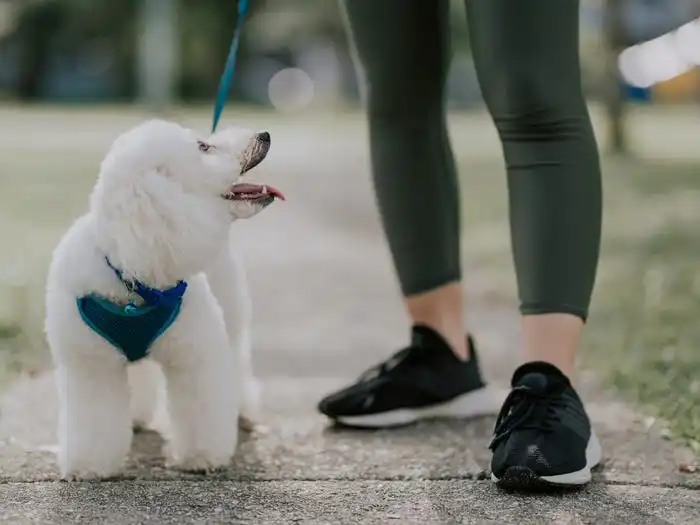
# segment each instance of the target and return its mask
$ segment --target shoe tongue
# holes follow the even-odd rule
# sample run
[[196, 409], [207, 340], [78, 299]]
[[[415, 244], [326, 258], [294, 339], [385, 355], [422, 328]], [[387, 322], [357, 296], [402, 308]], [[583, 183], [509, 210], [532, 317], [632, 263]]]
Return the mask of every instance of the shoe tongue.
[[547, 376], [541, 373], [537, 372], [533, 372], [525, 375], [521, 377], [519, 381], [517, 382], [517, 386], [524, 386], [529, 388], [537, 392], [546, 393], [548, 389], [549, 383]]
[[554, 388], [565, 386], [569, 385], [569, 381], [557, 367], [545, 362], [530, 362], [519, 367], [514, 374], [511, 383], [512, 387], [519, 386], [525, 386], [539, 392], [546, 392]]

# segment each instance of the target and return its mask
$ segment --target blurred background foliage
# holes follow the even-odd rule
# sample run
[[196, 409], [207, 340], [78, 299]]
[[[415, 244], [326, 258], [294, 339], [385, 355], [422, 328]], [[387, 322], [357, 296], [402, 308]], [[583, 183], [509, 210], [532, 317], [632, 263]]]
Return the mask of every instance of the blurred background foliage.
[[[131, 101], [144, 94], [144, 73], [162, 66], [167, 83], [160, 97], [189, 102], [213, 97], [236, 23], [237, 1], [229, 0], [0, 0], [0, 94], [25, 101]], [[358, 92], [339, 0], [250, 0], [239, 52], [239, 72], [234, 81], [231, 97], [250, 103], [269, 104], [268, 89], [271, 78], [284, 68], [298, 68], [311, 78], [317, 104], [356, 101]], [[603, 99], [610, 94], [610, 55], [614, 59], [623, 48], [661, 35], [700, 15], [700, 0], [581, 0], [581, 44], [586, 94]], [[450, 0], [454, 46], [453, 73], [448, 84], [451, 105], [464, 108], [481, 102], [469, 50], [464, 0]], [[286, 82], [309, 83], [300, 76], [291, 75]], [[155, 51], [144, 63], [149, 47]], [[173, 67], [164, 68], [170, 59]]]
[[[0, 60], [3, 64], [0, 86], [7, 93], [24, 100], [51, 99], [134, 99], [138, 94], [137, 63], [139, 50], [138, 41], [145, 22], [142, 11], [145, 2], [138, 0], [11, 0], [0, 2]], [[237, 13], [237, 2], [233, 0], [156, 0], [155, 4], [173, 4], [177, 12], [176, 23], [177, 67], [175, 87], [177, 97], [186, 100], [210, 97], [215, 90], [230, 44]], [[345, 39], [337, 3], [327, 0], [275, 1], [274, 9], [265, 15], [268, 0], [251, 0], [249, 6], [245, 31], [240, 44], [240, 64], [245, 67], [246, 59], [269, 57], [285, 65], [292, 65], [295, 54], [312, 40], [344, 44]], [[263, 29], [265, 40], [256, 38], [256, 29]]]

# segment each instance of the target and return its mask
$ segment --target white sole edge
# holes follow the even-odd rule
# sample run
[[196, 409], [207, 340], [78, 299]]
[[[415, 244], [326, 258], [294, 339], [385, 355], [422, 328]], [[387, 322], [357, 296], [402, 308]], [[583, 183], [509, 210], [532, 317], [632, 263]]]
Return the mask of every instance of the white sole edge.
[[494, 415], [498, 413], [507, 394], [506, 390], [502, 392], [488, 385], [479, 389], [464, 394], [444, 403], [423, 408], [409, 409], [399, 409], [381, 413], [362, 416], [337, 417], [337, 421], [347, 426], [366, 428], [387, 428], [407, 425], [424, 419], [447, 418], [470, 418], [482, 416]]
[[[582, 470], [564, 474], [549, 476], [540, 476], [539, 479], [552, 485], [572, 486], [583, 485], [591, 481], [592, 477], [591, 470], [601, 462], [602, 458], [602, 446], [594, 430], [591, 428], [591, 435], [586, 450], [586, 465]], [[492, 473], [491, 480], [496, 483], [501, 480]]]

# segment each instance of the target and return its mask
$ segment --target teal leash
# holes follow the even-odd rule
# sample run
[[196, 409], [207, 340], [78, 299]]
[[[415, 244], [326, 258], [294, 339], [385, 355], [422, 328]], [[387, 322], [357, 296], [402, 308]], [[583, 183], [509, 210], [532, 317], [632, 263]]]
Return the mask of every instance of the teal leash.
[[221, 77], [217, 92], [213, 116], [212, 133], [216, 131], [220, 117], [228, 97], [233, 77], [236, 64], [236, 58], [243, 21], [248, 7], [247, 0], [237, 0], [238, 13], [233, 38], [223, 73]]

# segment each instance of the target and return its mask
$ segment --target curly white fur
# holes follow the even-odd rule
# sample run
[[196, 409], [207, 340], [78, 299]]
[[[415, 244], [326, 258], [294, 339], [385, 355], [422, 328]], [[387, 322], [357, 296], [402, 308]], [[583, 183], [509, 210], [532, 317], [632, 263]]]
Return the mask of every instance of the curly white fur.
[[[188, 470], [212, 470], [229, 464], [237, 444], [239, 415], [253, 420], [257, 404], [257, 388], [252, 371], [250, 348], [250, 302], [244, 269], [228, 239], [231, 220], [250, 217], [264, 208], [251, 203], [226, 201], [222, 196], [239, 178], [256, 133], [248, 130], [228, 129], [203, 140], [212, 147], [204, 152], [195, 133], [176, 124], [153, 119], [119, 136], [103, 161], [87, 212], [67, 231], [54, 252], [47, 283], [45, 326], [57, 377], [59, 401], [58, 460], [62, 479], [104, 478], [119, 474], [131, 446], [132, 426], [148, 426], [156, 410], [159, 374], [165, 377], [169, 430], [167, 434], [169, 462], [175, 467]], [[124, 305], [130, 299], [126, 289], [105, 262], [105, 256], [129, 278], [135, 278], [155, 288], [168, 288], [182, 278], [189, 283], [179, 316], [167, 331], [155, 341], [146, 360], [130, 366], [120, 352], [83, 322], [76, 307], [76, 298], [93, 292]]]

